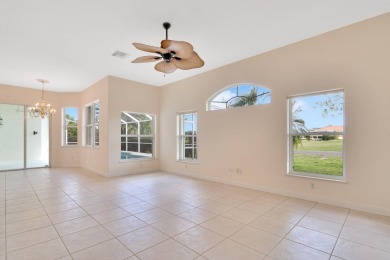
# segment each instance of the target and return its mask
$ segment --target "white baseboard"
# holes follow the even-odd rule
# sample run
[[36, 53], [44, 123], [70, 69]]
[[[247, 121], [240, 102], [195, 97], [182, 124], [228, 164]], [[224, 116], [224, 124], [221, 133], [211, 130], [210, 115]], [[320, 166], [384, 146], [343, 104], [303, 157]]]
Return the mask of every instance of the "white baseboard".
[[115, 173], [109, 173], [109, 176], [106, 177], [112, 177], [123, 176], [136, 174], [145, 173], [160, 171], [159, 168], [142, 168], [142, 169], [134, 171], [127, 172], [121, 173], [113, 172]]
[[107, 173], [101, 171], [94, 168], [82, 166], [80, 166], [80, 167], [92, 172], [93, 172], [105, 177], [109, 177], [107, 175]]
[[50, 166], [56, 168], [81, 168], [81, 165], [79, 164], [71, 164], [67, 163], [63, 164], [64, 163], [52, 163], [54, 164]]
[[263, 191], [291, 197], [307, 200], [313, 201], [326, 204], [367, 212], [383, 215], [390, 216], [390, 209], [371, 206], [371, 205], [357, 203], [340, 200], [331, 199], [320, 196], [296, 192], [287, 191], [282, 189], [277, 189], [264, 186], [253, 185], [225, 179], [208, 176], [194, 174], [187, 172], [180, 171], [174, 170], [163, 169], [161, 171], [173, 174], [181, 175], [189, 177], [217, 182], [225, 184], [238, 186], [255, 190]]
[[51, 167], [56, 168], [82, 168], [87, 170], [98, 174], [105, 177], [111, 177], [124, 176], [134, 174], [144, 173], [160, 171], [159, 168], [143, 168], [136, 171], [132, 171], [123, 173], [111, 173], [107, 174], [107, 173], [101, 171], [94, 168], [79, 165], [63, 164], [65, 165], [59, 164], [55, 164]]

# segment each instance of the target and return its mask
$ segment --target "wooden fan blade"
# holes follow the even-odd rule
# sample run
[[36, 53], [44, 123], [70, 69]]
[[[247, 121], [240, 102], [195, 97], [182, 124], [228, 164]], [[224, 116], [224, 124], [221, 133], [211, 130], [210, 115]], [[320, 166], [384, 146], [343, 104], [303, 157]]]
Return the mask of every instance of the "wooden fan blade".
[[133, 43], [133, 44], [137, 49], [148, 52], [155, 53], [159, 53], [163, 54], [168, 53], [168, 51], [162, 48], [148, 45], [143, 44], [139, 43]]
[[133, 60], [132, 63], [140, 63], [153, 62], [161, 59], [163, 57], [153, 56], [142, 56], [140, 57], [139, 57]]
[[192, 57], [193, 53], [193, 47], [190, 43], [182, 41], [164, 40], [162, 41], [161, 42], [161, 47], [167, 50], [175, 52], [175, 56], [179, 57], [183, 59], [188, 59]]
[[183, 70], [187, 70], [195, 68], [199, 68], [203, 66], [204, 66], [204, 62], [199, 56], [196, 52], [192, 52], [195, 54], [189, 59], [184, 59], [178, 60], [174, 58], [172, 60], [176, 67]]
[[172, 62], [167, 63], [166, 61], [162, 61], [158, 63], [154, 67], [157, 71], [165, 73], [170, 73], [174, 72], [177, 68], [176, 67]]

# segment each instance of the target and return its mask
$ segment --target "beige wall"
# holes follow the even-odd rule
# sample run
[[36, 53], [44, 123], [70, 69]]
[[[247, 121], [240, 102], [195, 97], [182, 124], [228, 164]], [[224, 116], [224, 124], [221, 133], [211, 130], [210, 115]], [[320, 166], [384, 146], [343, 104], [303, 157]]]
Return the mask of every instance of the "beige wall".
[[[56, 102], [51, 102], [56, 106], [57, 112], [56, 117], [52, 119], [51, 132], [52, 134], [51, 143], [53, 159], [52, 162], [52, 167], [81, 167], [80, 145], [81, 147], [81, 123], [82, 115], [81, 98], [80, 93], [55, 93], [56, 97], [57, 97]], [[62, 146], [62, 129], [63, 125], [62, 120], [62, 109], [65, 107], [78, 107], [78, 116], [79, 120], [78, 131], [78, 146]]]
[[[100, 108], [99, 129], [99, 146], [95, 147], [89, 147], [83, 146], [83, 143], [81, 142], [80, 158], [81, 166], [87, 169], [98, 173], [104, 176], [108, 176], [108, 146], [109, 148], [108, 139], [108, 110], [109, 106], [108, 99], [108, 81], [109, 77], [105, 77], [88, 88], [81, 93], [81, 115], [84, 114], [83, 110], [85, 106], [92, 103], [92, 102], [99, 101]], [[83, 128], [84, 120], [83, 116], [81, 116], [82, 125], [81, 136], [84, 134]]]
[[135, 82], [109, 76], [109, 91], [108, 95], [109, 99], [109, 107], [108, 111], [109, 125], [109, 176], [114, 176], [135, 173], [159, 170], [159, 163], [158, 142], [159, 132], [157, 127], [155, 143], [157, 147], [155, 150], [155, 159], [151, 160], [136, 160], [124, 162], [120, 162], [120, 116], [122, 111], [154, 114], [158, 123], [159, 121], [159, 88], [140, 83]]
[[[389, 112], [390, 96], [390, 51], [390, 13], [335, 31], [235, 63], [191, 78], [162, 87], [160, 105], [160, 131], [165, 135], [160, 141], [162, 170], [231, 183], [238, 183], [246, 186], [344, 206], [390, 214], [390, 191], [388, 187], [390, 182], [390, 140], [389, 136], [390, 122]], [[297, 94], [333, 89], [342, 87], [345, 91], [345, 157], [347, 182], [345, 183], [287, 176], [287, 96]], [[215, 92], [229, 85], [243, 82], [263, 85], [272, 91], [271, 104], [266, 105], [206, 112], [206, 100]], [[177, 112], [198, 109], [199, 164], [187, 164], [176, 162], [176, 121], [175, 117]], [[240, 168], [244, 172], [240, 175], [229, 172], [229, 168]], [[315, 189], [310, 188], [310, 182], [315, 182]]]
[[[81, 111], [86, 104], [99, 100], [100, 106], [100, 146], [95, 148], [81, 146], [80, 157], [80, 162], [82, 167], [93, 171], [108, 177], [143, 172], [159, 170], [158, 149], [156, 152], [156, 158], [152, 160], [137, 160], [125, 162], [120, 162], [120, 115], [121, 111], [125, 111], [155, 114], [159, 121], [159, 89], [155, 87], [114, 77], [107, 76], [81, 93]], [[158, 131], [156, 134], [156, 145], [158, 148]], [[81, 136], [83, 133], [83, 129], [81, 129]]]

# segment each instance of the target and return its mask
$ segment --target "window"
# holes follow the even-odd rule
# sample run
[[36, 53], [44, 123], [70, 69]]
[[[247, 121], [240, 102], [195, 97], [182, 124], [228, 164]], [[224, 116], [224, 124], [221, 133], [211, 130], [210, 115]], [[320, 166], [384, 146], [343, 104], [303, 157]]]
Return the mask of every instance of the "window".
[[138, 159], [142, 159], [153, 158], [154, 150], [154, 140], [155, 116], [150, 114], [135, 113], [127, 112], [121, 112], [121, 160]]
[[197, 160], [197, 112], [187, 112], [185, 113], [180, 113], [177, 115], [178, 131], [177, 129], [178, 137], [178, 160], [182, 160], [189, 161]]
[[255, 105], [266, 104], [270, 103], [270, 90], [261, 86], [257, 86], [253, 84], [238, 84], [240, 85], [231, 86], [220, 91], [216, 94], [211, 97], [208, 101], [207, 108], [208, 111], [238, 107]]
[[78, 128], [77, 130], [78, 124], [78, 108], [74, 107], [65, 107], [67, 108], [63, 108], [63, 145], [66, 146], [77, 145], [78, 143]]
[[95, 102], [85, 107], [85, 138], [85, 145], [90, 146], [99, 146], [99, 129], [100, 107], [98, 102]]
[[344, 93], [342, 89], [334, 91], [322, 92], [304, 95], [288, 97], [289, 111], [289, 159], [288, 164], [289, 174], [338, 180], [345, 180], [344, 169], [344, 143], [345, 139], [344, 130]]

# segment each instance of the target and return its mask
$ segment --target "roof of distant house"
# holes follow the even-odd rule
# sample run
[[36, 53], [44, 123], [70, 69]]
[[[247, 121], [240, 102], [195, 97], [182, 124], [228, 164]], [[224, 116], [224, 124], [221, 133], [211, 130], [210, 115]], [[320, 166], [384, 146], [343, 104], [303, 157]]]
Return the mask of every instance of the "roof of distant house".
[[343, 132], [343, 126], [334, 126], [330, 125], [325, 127], [324, 127], [314, 130], [314, 132]]

